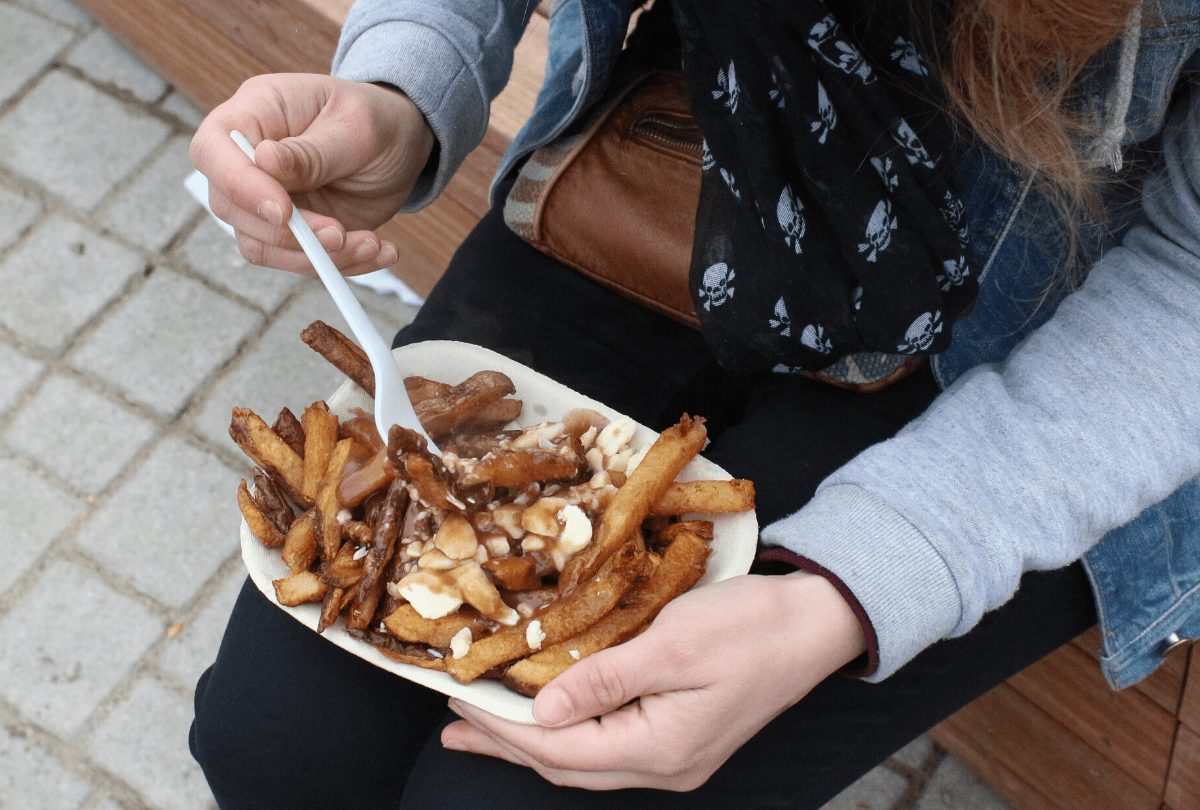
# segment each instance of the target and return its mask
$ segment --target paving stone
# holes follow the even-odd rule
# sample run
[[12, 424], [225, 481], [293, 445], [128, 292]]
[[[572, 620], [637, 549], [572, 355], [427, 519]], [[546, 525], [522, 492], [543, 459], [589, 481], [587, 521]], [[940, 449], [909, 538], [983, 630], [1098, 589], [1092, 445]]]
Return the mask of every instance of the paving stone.
[[921, 735], [892, 755], [892, 759], [896, 760], [905, 766], [917, 771], [923, 767], [933, 750], [933, 742], [927, 735]]
[[73, 734], [162, 632], [162, 623], [135, 601], [119, 593], [76, 564], [58, 560], [43, 571], [32, 589], [0, 620], [0, 648], [5, 651], [0, 661], [0, 693], [24, 716], [64, 739]]
[[821, 810], [888, 810], [898, 801], [908, 787], [908, 780], [883, 766], [879, 766], [863, 776], [824, 806]]
[[71, 358], [72, 366], [97, 376], [130, 398], [166, 415], [176, 413], [205, 379], [234, 353], [239, 345], [262, 321], [261, 315], [213, 291], [198, 282], [160, 267], [133, 296], [121, 302]]
[[115, 232], [150, 251], [156, 251], [167, 245], [180, 229], [200, 208], [183, 187], [183, 180], [193, 170], [188, 157], [189, 138], [181, 136], [170, 141], [167, 149], [136, 175], [130, 184], [117, 193], [102, 215], [102, 221]]
[[190, 235], [186, 237], [176, 250], [176, 255], [193, 271], [227, 290], [234, 292], [272, 313], [296, 286], [305, 282], [305, 278], [296, 274], [249, 264], [241, 257], [234, 239], [222, 230], [210, 216], [206, 216]]
[[156, 426], [141, 416], [65, 376], [52, 375], [18, 414], [4, 434], [4, 442], [36, 463], [42, 464], [80, 490], [93, 494], [102, 490], [156, 432]]
[[[357, 285], [352, 288], [380, 332], [390, 344], [392, 336], [401, 328], [411, 322], [419, 308], [404, 303], [395, 295], [377, 293], [369, 289]], [[340, 321], [340, 316], [335, 316], [338, 321], [335, 325], [344, 331], [349, 331]]]
[[73, 30], [17, 7], [5, 4], [0, 6], [0, 53], [4, 53], [4, 70], [0, 72], [0, 103], [7, 101], [46, 67], [60, 50], [68, 44], [76, 35]]
[[120, 292], [132, 276], [142, 270], [144, 263], [136, 254], [77, 223], [55, 215], [38, 225], [0, 265], [0, 289], [4, 289], [4, 305], [0, 307], [0, 323], [31, 342], [56, 353], [62, 350], [78, 331]]
[[1011, 810], [1011, 806], [980, 781], [956, 759], [947, 756], [939, 765], [926, 785], [916, 806], [918, 810], [961, 810], [966, 807], [975, 810]]
[[100, 799], [94, 799], [92, 804], [88, 805], [84, 810], [124, 810], [121, 805], [111, 798], [104, 798]]
[[[34, 221], [41, 210], [40, 204], [28, 199], [13, 191], [0, 187], [0, 250], [13, 242], [24, 229]], [[1, 12], [4, 6], [0, 6]]]
[[37, 376], [43, 368], [43, 364], [28, 357], [18, 350], [6, 344], [0, 343], [0, 413], [9, 409], [17, 400], [20, 394]]
[[[0, 121], [0, 142], [6, 145], [0, 152], [0, 162], [84, 210], [90, 210], [167, 138], [170, 129], [169, 125], [60, 71], [51, 71], [11, 110]], [[64, 125], [63, 114], [71, 110], [72, 122], [86, 121], [88, 126]]]
[[83, 779], [69, 770], [50, 754], [26, 739], [0, 726], [0, 807], [28, 810], [62, 810], [79, 807], [91, 790], [90, 785]]
[[194, 105], [180, 91], [174, 90], [161, 102], [160, 106], [163, 110], [172, 114], [194, 129], [200, 124], [205, 114]]
[[336, 310], [320, 282], [314, 282], [282, 311], [277, 319], [251, 349], [240, 357], [235, 365], [220, 379], [195, 410], [193, 426], [197, 433], [236, 452], [236, 448], [228, 437], [228, 427], [232, 406], [251, 407], [269, 422], [273, 421], [280, 408], [286, 405], [299, 415], [304, 407], [317, 399], [324, 399], [344, 380], [344, 376], [300, 341], [298, 333], [316, 318], [340, 323]]
[[214, 660], [236, 598], [246, 578], [245, 568], [239, 565], [221, 579], [216, 592], [210, 595], [202, 608], [191, 620], [187, 621], [179, 635], [169, 640], [162, 650], [158, 662], [160, 669], [184, 687], [192, 689], [202, 673]]
[[110, 84], [131, 94], [142, 101], [156, 101], [166, 92], [168, 85], [158, 74], [149, 68], [123, 44], [102, 27], [97, 27], [79, 43], [69, 51], [65, 58], [66, 63], [79, 69], [96, 81]]
[[93, 24], [91, 16], [79, 6], [69, 0], [16, 0], [19, 4], [38, 11], [60, 22], [75, 28], [85, 28]]
[[155, 447], [145, 461], [119, 486], [80, 531], [75, 544], [90, 556], [127, 579], [134, 587], [169, 606], [179, 607], [191, 600], [200, 588], [238, 548], [239, 515], [236, 505], [237, 474], [209, 452], [198, 449], [180, 439], [168, 437]]
[[200, 769], [189, 753], [187, 741], [193, 710], [188, 700], [154, 680], [143, 677], [134, 683], [131, 692], [98, 727], [87, 745], [88, 757], [135, 788], [155, 806], [170, 810], [191, 810], [208, 806], [212, 798]]
[[10, 458], [0, 457], [0, 514], [13, 529], [6, 533], [4, 543], [7, 548], [21, 549], [20, 553], [6, 553], [6, 564], [0, 567], [0, 593], [8, 589], [41, 555], [50, 544], [79, 514], [83, 506], [78, 500]]

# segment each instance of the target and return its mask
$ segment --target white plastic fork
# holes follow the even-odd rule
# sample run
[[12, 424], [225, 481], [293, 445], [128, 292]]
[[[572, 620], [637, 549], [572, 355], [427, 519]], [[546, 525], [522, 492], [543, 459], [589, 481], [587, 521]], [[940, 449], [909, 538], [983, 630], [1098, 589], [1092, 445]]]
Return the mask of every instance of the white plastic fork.
[[[371, 363], [375, 381], [374, 416], [377, 430], [386, 443], [390, 427], [394, 424], [415, 430], [427, 439], [431, 452], [438, 453], [438, 448], [423, 428], [414, 410], [399, 370], [389, 347], [379, 334], [345, 280], [301, 214], [298, 206], [294, 205], [288, 225], [360, 345], [366, 353]], [[254, 148], [242, 133], [234, 129], [229, 135], [253, 163]]]

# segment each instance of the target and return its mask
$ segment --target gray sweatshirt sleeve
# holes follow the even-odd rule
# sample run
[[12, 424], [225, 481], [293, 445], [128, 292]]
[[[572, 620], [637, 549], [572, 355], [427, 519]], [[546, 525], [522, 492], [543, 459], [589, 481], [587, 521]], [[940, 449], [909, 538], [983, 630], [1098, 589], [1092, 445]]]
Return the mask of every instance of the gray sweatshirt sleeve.
[[491, 103], [507, 82], [512, 65], [514, 50], [537, 3], [533, 0], [357, 0], [344, 25], [332, 65], [332, 74], [348, 80], [386, 83], [400, 88], [425, 116], [438, 142], [436, 163], [427, 168], [401, 211], [414, 211], [430, 203], [443, 190], [468, 153], [480, 143], [486, 131]]
[[889, 441], [872, 446], [828, 478], [806, 508], [763, 529], [764, 540], [812, 559], [837, 574], [861, 602], [878, 636], [880, 665], [872, 680], [885, 678], [934, 641], [970, 631], [984, 612], [1009, 600], [1024, 570], [1058, 568], [1075, 560], [1103, 536], [1200, 473], [1200, 248], [1200, 95], [1174, 113], [1164, 134], [1165, 168], [1143, 190], [1145, 222], [1131, 230], [1121, 246], [1104, 254], [1080, 289], [1066, 298], [1053, 317], [998, 364], [974, 368], [943, 393], [925, 414]]

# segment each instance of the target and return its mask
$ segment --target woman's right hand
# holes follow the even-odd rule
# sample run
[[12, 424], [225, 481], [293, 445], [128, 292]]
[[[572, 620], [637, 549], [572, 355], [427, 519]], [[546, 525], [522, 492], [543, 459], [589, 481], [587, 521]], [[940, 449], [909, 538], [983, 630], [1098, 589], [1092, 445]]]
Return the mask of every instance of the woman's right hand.
[[[190, 151], [192, 162], [209, 180], [211, 210], [235, 229], [240, 252], [250, 263], [308, 274], [313, 270], [286, 225], [294, 201], [340, 270], [350, 276], [392, 265], [397, 259], [396, 245], [382, 239], [373, 231], [391, 218], [407, 198], [431, 154], [435, 139], [422, 114], [403, 93], [393, 88], [314, 74], [267, 74], [247, 80], [230, 99], [214, 109], [195, 132]], [[242, 132], [255, 146], [255, 166], [229, 137], [234, 128]]]

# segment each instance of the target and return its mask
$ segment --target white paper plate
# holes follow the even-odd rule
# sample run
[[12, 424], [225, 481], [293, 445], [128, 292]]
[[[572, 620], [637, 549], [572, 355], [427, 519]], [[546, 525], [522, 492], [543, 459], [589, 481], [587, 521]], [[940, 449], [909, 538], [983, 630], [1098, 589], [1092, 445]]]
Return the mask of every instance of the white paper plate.
[[[450, 341], [429, 341], [394, 349], [394, 355], [404, 374], [416, 374], [440, 381], [456, 383], [481, 370], [497, 370], [509, 376], [516, 386], [516, 396], [525, 403], [517, 423], [523, 426], [562, 417], [570, 408], [589, 407], [613, 419], [622, 416], [617, 412], [497, 353], [473, 345]], [[321, 634], [329, 641], [383, 669], [483, 709], [507, 720], [533, 724], [532, 699], [513, 693], [493, 680], [480, 680], [464, 686], [445, 673], [393, 661], [371, 646], [348, 635], [341, 620]], [[755, 555], [758, 527], [754, 512], [715, 516], [713, 549], [706, 572], [696, 587], [746, 573]], [[278, 605], [272, 581], [289, 574], [277, 550], [266, 549], [256, 540], [243, 520], [241, 527], [242, 555], [252, 580], [267, 597]], [[349, 379], [326, 400], [332, 412], [348, 417], [351, 408], [372, 409], [371, 399]], [[708, 460], [698, 457], [682, 471], [678, 480], [728, 479], [732, 476]], [[320, 604], [280, 608], [314, 631], [318, 623]], [[652, 444], [657, 433], [639, 424], [633, 446]]]

